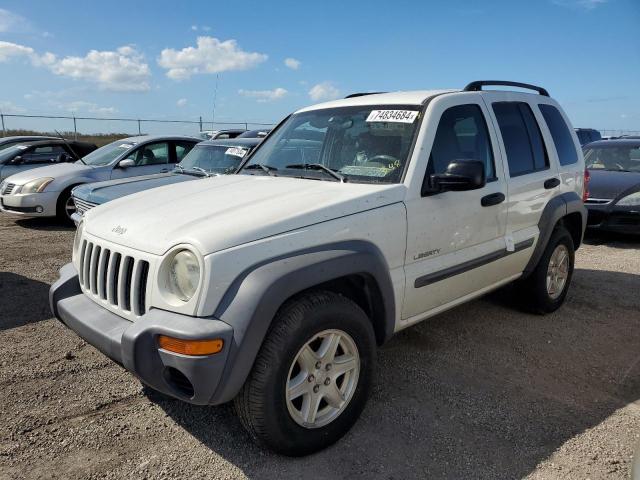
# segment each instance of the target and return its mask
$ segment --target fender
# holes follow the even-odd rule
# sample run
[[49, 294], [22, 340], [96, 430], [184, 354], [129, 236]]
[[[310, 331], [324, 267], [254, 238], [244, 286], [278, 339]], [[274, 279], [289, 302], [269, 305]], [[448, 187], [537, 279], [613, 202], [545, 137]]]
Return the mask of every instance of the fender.
[[576, 192], [566, 192], [551, 199], [544, 208], [538, 224], [539, 232], [540, 230], [539, 238], [533, 253], [527, 265], [524, 270], [523, 277], [524, 278], [531, 274], [535, 269], [547, 245], [555, 227], [559, 220], [569, 214], [574, 213], [580, 213], [582, 219], [581, 238], [581, 242], [585, 231], [587, 222], [587, 211], [581, 199]]
[[348, 275], [359, 274], [368, 275], [376, 283], [382, 298], [384, 322], [383, 342], [392, 336], [395, 324], [395, 299], [388, 266], [384, 257], [376, 246], [367, 241], [349, 241], [324, 245], [291, 253], [283, 256], [270, 259], [250, 267], [240, 274], [224, 294], [213, 316], [232, 326], [234, 331], [231, 349], [219, 389], [215, 393], [211, 402], [217, 404], [231, 400], [244, 384], [273, 319], [281, 305], [290, 297], [313, 286]]

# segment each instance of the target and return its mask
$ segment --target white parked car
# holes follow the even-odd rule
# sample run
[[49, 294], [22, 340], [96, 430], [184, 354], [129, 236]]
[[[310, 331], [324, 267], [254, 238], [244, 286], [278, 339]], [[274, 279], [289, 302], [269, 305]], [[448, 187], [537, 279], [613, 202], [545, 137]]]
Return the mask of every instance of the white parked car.
[[578, 140], [560, 106], [541, 88], [519, 83], [515, 86], [533, 88], [538, 94], [482, 90], [491, 84], [514, 85], [509, 82], [473, 82], [462, 90], [402, 92], [356, 96], [298, 110], [280, 124], [248, 158], [239, 174], [167, 186], [118, 199], [88, 211], [75, 236], [72, 263], [63, 268], [49, 295], [54, 316], [153, 388], [190, 403], [215, 405], [234, 400], [239, 417], [254, 439], [288, 456], [308, 454], [335, 442], [353, 425], [363, 409], [375, 377], [376, 348], [400, 330], [516, 280], [525, 292], [529, 307], [540, 314], [553, 311], [563, 303], [572, 278], [575, 249], [580, 246], [586, 222], [584, 164]]
[[138, 136], [118, 140], [93, 151], [74, 163], [61, 163], [24, 171], [7, 177], [0, 185], [0, 211], [23, 216], [38, 217], [57, 217], [61, 220], [70, 223], [76, 208], [71, 196], [71, 190], [81, 184], [93, 182], [166, 172], [170, 171], [201, 140], [193, 137], [177, 136]]

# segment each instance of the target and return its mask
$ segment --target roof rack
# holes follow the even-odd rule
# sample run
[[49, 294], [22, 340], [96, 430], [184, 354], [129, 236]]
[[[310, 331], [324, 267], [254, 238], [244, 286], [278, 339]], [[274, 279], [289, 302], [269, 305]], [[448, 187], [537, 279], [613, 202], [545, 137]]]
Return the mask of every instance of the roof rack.
[[378, 94], [386, 93], [388, 92], [360, 92], [356, 93], [353, 93], [349, 95], [346, 96], [345, 99], [353, 98], [362, 96]]
[[530, 84], [525, 83], [508, 81], [492, 80], [484, 80], [480, 81], [474, 81], [470, 83], [464, 87], [463, 91], [482, 91], [482, 87], [487, 86], [508, 86], [522, 88], [537, 91], [540, 95], [549, 97], [550, 96], [547, 90], [541, 87]]

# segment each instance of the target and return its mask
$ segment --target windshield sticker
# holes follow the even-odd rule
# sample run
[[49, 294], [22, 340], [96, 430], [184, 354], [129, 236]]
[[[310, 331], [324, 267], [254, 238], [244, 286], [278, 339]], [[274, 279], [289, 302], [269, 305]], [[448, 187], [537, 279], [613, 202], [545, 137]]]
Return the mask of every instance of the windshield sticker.
[[118, 146], [120, 147], [118, 148], [129, 149], [133, 147], [133, 144], [122, 144]]
[[352, 165], [353, 166], [346, 166], [340, 169], [339, 172], [345, 174], [350, 175], [372, 177], [385, 177], [394, 170], [394, 168], [380, 167], [372, 167]]
[[246, 149], [238, 147], [229, 147], [225, 152], [226, 155], [230, 155], [234, 156], [243, 157], [246, 155], [247, 151]]
[[24, 150], [28, 148], [28, 146], [20, 145], [19, 145], [15, 147], [18, 149], [23, 150]]
[[401, 110], [373, 110], [367, 118], [366, 122], [388, 122], [409, 123], [413, 123], [416, 119], [418, 115], [419, 111]]

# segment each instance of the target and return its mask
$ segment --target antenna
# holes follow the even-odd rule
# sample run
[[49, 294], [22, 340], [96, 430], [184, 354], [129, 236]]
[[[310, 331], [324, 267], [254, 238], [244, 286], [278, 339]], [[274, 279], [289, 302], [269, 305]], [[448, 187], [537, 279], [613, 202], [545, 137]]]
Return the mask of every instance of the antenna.
[[79, 160], [84, 164], [85, 163], [82, 159], [75, 151], [67, 141], [62, 135], [61, 133], [54, 129], [55, 132], [65, 144], [71, 151], [76, 157]]

